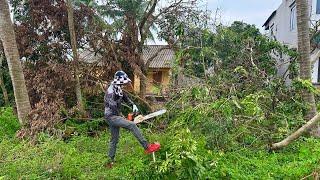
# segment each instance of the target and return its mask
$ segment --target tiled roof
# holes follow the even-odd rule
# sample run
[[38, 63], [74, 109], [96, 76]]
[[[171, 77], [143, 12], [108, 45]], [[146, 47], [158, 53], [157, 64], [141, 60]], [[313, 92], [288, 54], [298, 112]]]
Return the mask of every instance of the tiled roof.
[[[174, 52], [172, 49], [168, 49], [168, 47], [164, 45], [148, 45], [143, 48], [143, 57], [145, 64], [148, 59], [149, 59], [155, 55], [159, 50], [161, 50], [158, 54], [151, 62], [149, 66], [149, 68], [171, 68], [174, 58]], [[79, 50], [79, 59], [84, 62], [91, 63], [99, 61], [103, 57], [98, 53], [96, 53], [87, 49], [83, 50]], [[161, 48], [166, 48], [164, 49]]]
[[79, 60], [87, 63], [92, 63], [100, 61], [102, 57], [99, 53], [95, 53], [93, 50], [85, 49], [81, 49], [78, 51], [79, 55]]
[[149, 66], [149, 68], [171, 68], [174, 58], [174, 51], [171, 49], [162, 49], [162, 48], [168, 47], [164, 45], [148, 45], [143, 48], [143, 58], [145, 62], [145, 64], [147, 60], [155, 55], [161, 48], [162, 50], [159, 53], [151, 62]]

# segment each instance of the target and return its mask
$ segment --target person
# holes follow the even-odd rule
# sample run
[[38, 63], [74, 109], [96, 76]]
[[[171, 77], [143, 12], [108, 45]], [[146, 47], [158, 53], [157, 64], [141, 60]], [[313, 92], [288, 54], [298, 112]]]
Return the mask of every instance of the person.
[[104, 99], [105, 109], [105, 118], [109, 126], [111, 134], [111, 138], [109, 146], [109, 150], [108, 157], [109, 155], [109, 160], [105, 166], [111, 169], [114, 164], [115, 156], [116, 152], [117, 144], [119, 140], [119, 132], [120, 128], [124, 128], [130, 131], [137, 139], [147, 154], [160, 150], [160, 144], [156, 143], [151, 143], [153, 144], [148, 143], [135, 123], [126, 119], [120, 115], [120, 107], [122, 102], [124, 102], [131, 105], [134, 113], [139, 111], [136, 105], [130, 100], [125, 92], [123, 92], [122, 87], [132, 82], [124, 71], [117, 71], [114, 76], [114, 79], [111, 84], [107, 89], [105, 93]]

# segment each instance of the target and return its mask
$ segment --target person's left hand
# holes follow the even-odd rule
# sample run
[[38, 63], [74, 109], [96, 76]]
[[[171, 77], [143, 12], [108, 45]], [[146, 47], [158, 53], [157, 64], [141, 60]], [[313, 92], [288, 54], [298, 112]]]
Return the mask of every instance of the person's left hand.
[[136, 105], [133, 105], [133, 112], [138, 112], [139, 110]]

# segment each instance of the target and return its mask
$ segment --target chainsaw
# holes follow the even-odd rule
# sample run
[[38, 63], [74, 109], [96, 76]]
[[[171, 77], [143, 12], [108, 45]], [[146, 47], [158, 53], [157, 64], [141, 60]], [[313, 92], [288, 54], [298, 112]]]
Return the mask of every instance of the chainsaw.
[[139, 113], [138, 112], [130, 113], [129, 112], [127, 120], [128, 119], [130, 121], [132, 121], [137, 124], [142, 122], [148, 119], [150, 119], [161, 115], [165, 113], [166, 113], [166, 109], [162, 109], [162, 110], [157, 111], [144, 116], [143, 115], [139, 115]]

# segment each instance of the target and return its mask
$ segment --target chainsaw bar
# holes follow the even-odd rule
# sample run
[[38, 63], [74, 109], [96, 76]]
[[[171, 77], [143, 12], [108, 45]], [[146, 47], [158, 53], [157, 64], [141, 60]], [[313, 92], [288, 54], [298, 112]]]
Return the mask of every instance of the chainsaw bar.
[[135, 118], [134, 119], [134, 123], [138, 124], [139, 123], [151, 118], [161, 115], [165, 113], [166, 113], [166, 109], [162, 109], [162, 110], [157, 111], [149, 114], [145, 116], [138, 116]]

